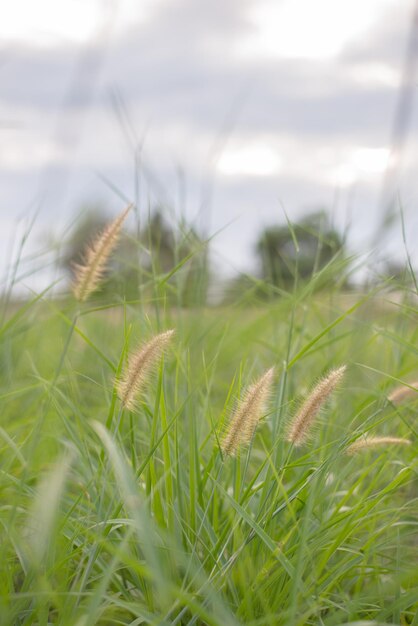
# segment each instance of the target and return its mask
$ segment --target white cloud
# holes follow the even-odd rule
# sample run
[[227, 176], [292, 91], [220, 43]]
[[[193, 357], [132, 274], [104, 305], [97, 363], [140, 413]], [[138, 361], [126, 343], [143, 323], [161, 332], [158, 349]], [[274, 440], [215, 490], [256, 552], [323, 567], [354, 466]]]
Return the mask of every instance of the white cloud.
[[2, 149], [0, 153], [0, 168], [5, 171], [12, 171], [25, 173], [28, 169], [37, 170], [52, 163], [56, 165], [65, 161], [65, 154], [51, 140], [26, 132], [22, 134], [16, 134], [8, 139], [4, 137], [2, 141]]
[[374, 186], [379, 184], [388, 165], [390, 154], [390, 149], [383, 147], [378, 148], [362, 147], [354, 147], [347, 150], [340, 160], [339, 165], [330, 168], [331, 176], [331, 181], [338, 186], [343, 187], [350, 186], [358, 181]]
[[2, 18], [0, 24], [0, 37], [6, 42], [18, 42], [30, 45], [51, 46], [63, 43], [80, 43], [88, 40], [93, 33], [99, 19], [100, 2], [87, 2], [80, 0], [38, 0], [34, 2], [30, 0], [13, 0], [2, 13]]
[[398, 5], [401, 0], [352, 0], [348, 2], [333, 0], [281, 0], [263, 0], [253, 4], [248, 15], [249, 22], [254, 26], [254, 32], [237, 43], [237, 52], [242, 55], [249, 56], [320, 59], [335, 57], [352, 41], [366, 34], [388, 8]]
[[345, 74], [346, 78], [349, 78], [352, 82], [369, 88], [373, 86], [382, 86], [391, 88], [395, 88], [399, 87], [400, 81], [400, 69], [382, 62], [370, 62], [368, 63], [358, 63], [346, 68]]
[[158, 4], [158, 0], [120, 0], [116, 1], [95, 0], [13, 0], [2, 13], [0, 24], [0, 37], [4, 43], [24, 44], [25, 46], [54, 47], [62, 45], [84, 44], [93, 40], [103, 27], [107, 25], [122, 32], [127, 30], [138, 23], [147, 19]]
[[217, 168], [220, 173], [229, 176], [273, 176], [279, 172], [282, 164], [282, 160], [277, 152], [269, 146], [262, 143], [252, 143], [248, 145], [242, 145], [236, 148], [226, 148], [221, 155], [217, 163]]
[[351, 154], [351, 161], [354, 167], [358, 168], [358, 171], [367, 174], [380, 174], [386, 169], [388, 162], [390, 152], [388, 148], [378, 148], [360, 147], [353, 150]]

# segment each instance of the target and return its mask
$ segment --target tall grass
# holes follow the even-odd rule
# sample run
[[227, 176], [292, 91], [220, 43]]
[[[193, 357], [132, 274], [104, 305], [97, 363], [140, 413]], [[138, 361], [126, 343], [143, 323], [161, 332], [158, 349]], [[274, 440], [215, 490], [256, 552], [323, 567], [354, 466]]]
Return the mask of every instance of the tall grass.
[[[262, 301], [245, 294], [245, 304], [195, 310], [168, 305], [166, 294], [176, 289], [177, 274], [152, 276], [156, 289], [134, 303], [109, 300], [79, 303], [42, 294], [9, 312], [0, 331], [2, 379], [1, 392], [0, 623], [5, 626], [41, 626], [140, 625], [331, 625], [354, 623], [418, 625], [418, 577], [417, 394], [411, 381], [416, 380], [418, 333], [415, 302], [406, 291], [394, 303], [389, 284], [368, 294], [344, 294], [336, 284], [317, 293], [314, 285], [325, 280], [322, 271], [276, 300]], [[318, 378], [345, 363], [348, 367], [338, 390], [315, 417], [315, 429], [300, 448], [287, 440], [289, 426]], [[168, 351], [158, 353], [157, 370], [131, 404], [119, 398], [130, 354], [170, 329], [176, 329]], [[234, 454], [222, 453], [223, 435], [267, 371], [270, 394], [265, 391], [243, 440], [249, 445], [234, 447]], [[402, 384], [411, 391], [395, 403], [391, 394]], [[374, 437], [386, 437], [386, 445], [360, 445]], [[411, 445], [389, 445], [389, 438], [410, 439]], [[347, 454], [357, 444], [357, 454]]]

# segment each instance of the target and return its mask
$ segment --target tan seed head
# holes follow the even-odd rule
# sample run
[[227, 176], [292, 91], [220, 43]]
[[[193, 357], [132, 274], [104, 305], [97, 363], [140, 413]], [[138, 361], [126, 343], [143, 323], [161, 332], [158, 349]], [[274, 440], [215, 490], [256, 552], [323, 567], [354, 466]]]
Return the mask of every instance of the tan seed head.
[[388, 396], [388, 400], [394, 404], [394, 405], [398, 405], [405, 401], [412, 399], [418, 399], [418, 380], [408, 385], [401, 385], [395, 388]]
[[258, 379], [247, 388], [242, 398], [232, 416], [221, 442], [221, 450], [226, 455], [234, 455], [240, 446], [249, 443], [262, 416], [270, 393], [275, 373], [275, 368], [273, 367], [268, 370]]
[[379, 436], [371, 437], [367, 437], [361, 438], [356, 441], [347, 448], [346, 453], [349, 455], [353, 455], [358, 453], [364, 450], [372, 449], [376, 447], [384, 446], [401, 445], [410, 445], [411, 441], [407, 439], [388, 436]]
[[332, 370], [317, 383], [312, 390], [289, 425], [287, 435], [287, 440], [297, 447], [305, 443], [309, 437], [309, 434], [316, 418], [324, 404], [340, 382], [343, 377], [347, 367], [345, 365]]
[[72, 288], [75, 298], [81, 302], [85, 301], [99, 287], [105, 271], [108, 260], [118, 241], [123, 223], [132, 207], [131, 204], [112, 222], [97, 237], [87, 248], [85, 252], [85, 260], [83, 264], [77, 264], [74, 266], [75, 272], [75, 276]]
[[128, 409], [134, 410], [136, 406], [136, 398], [141, 391], [149, 375], [163, 354], [174, 334], [175, 330], [169, 330], [155, 336], [144, 345], [142, 346], [128, 358], [128, 365], [117, 384], [117, 392], [123, 406]]

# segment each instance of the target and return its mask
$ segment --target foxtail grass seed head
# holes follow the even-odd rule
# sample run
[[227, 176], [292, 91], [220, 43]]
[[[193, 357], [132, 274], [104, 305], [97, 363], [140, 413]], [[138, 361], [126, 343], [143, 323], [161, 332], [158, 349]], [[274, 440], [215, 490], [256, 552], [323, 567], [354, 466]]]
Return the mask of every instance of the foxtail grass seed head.
[[384, 446], [401, 445], [410, 445], [411, 441], [407, 439], [403, 438], [394, 437], [388, 436], [376, 436], [374, 437], [366, 437], [359, 439], [349, 446], [345, 452], [349, 455], [353, 455], [358, 453], [364, 450], [372, 449], [376, 447]]
[[84, 263], [82, 264], [75, 264], [74, 268], [75, 272], [75, 276], [72, 288], [75, 298], [81, 302], [87, 300], [90, 295], [99, 288], [101, 282], [106, 268], [107, 262], [118, 241], [122, 226], [132, 206], [130, 204], [117, 218], [106, 227], [86, 249]]
[[388, 396], [388, 400], [394, 404], [394, 405], [398, 405], [402, 403], [411, 399], [418, 399], [418, 381], [415, 381], [408, 386], [406, 385], [401, 385], [395, 388]]
[[234, 412], [221, 442], [221, 449], [224, 455], [234, 455], [240, 446], [250, 442], [254, 434], [256, 428], [264, 412], [267, 401], [270, 394], [275, 372], [275, 368], [273, 367], [268, 370], [258, 379], [247, 388], [242, 398]]
[[333, 369], [316, 384], [295, 416], [290, 423], [287, 434], [287, 440], [296, 446], [300, 446], [306, 442], [314, 422], [322, 407], [331, 394], [340, 382], [343, 377], [346, 370], [346, 365]]
[[175, 330], [169, 330], [155, 336], [131, 355], [129, 356], [127, 367], [117, 385], [117, 392], [123, 406], [130, 410], [134, 410], [136, 406], [136, 398], [141, 391], [150, 373], [164, 353], [174, 334]]

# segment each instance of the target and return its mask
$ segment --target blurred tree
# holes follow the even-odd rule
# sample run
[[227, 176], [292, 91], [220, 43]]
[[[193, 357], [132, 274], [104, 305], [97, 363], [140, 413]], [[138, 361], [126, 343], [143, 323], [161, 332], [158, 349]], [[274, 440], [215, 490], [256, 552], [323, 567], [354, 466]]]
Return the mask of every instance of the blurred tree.
[[171, 292], [169, 299], [182, 307], [200, 306], [206, 304], [209, 284], [209, 268], [207, 244], [193, 229], [184, 224], [175, 230], [168, 225], [163, 216], [162, 208], [158, 208], [152, 216], [140, 237], [140, 242], [142, 246], [141, 266], [149, 275], [174, 273], [171, 283], [175, 288]]
[[380, 284], [383, 280], [400, 289], [409, 288], [413, 288], [417, 282], [416, 270], [412, 267], [410, 267], [408, 263], [395, 260], [388, 260], [383, 262], [383, 267], [379, 270], [375, 270], [374, 278], [369, 280], [369, 285], [375, 285]]
[[[99, 300], [103, 295], [123, 296], [129, 299], [138, 297], [138, 264], [136, 260], [138, 256], [138, 244], [125, 227], [121, 234], [119, 242], [108, 263], [108, 267], [101, 287], [92, 297]], [[59, 260], [60, 265], [72, 278], [74, 274], [74, 266], [83, 262], [86, 248], [108, 224], [111, 219], [99, 205], [88, 205], [82, 209], [80, 218], [77, 223], [76, 227], [66, 242]]]
[[[169, 301], [184, 306], [198, 306], [206, 303], [209, 280], [208, 253], [206, 244], [193, 229], [182, 228], [179, 232], [170, 227], [163, 216], [161, 208], [157, 208], [152, 214], [148, 222], [138, 236], [125, 229], [122, 234], [117, 248], [112, 256], [102, 288], [95, 297], [101, 298], [100, 294], [124, 297], [130, 300], [137, 299], [147, 291], [151, 293], [157, 282], [154, 278], [173, 272], [170, 283], [164, 294]], [[61, 265], [72, 277], [74, 264], [81, 262], [87, 245], [93, 240], [109, 221], [99, 207], [95, 206], [83, 209], [82, 217], [66, 245], [60, 260]]]
[[151, 216], [148, 222], [140, 236], [140, 242], [142, 245], [142, 250], [141, 261], [144, 268], [155, 273], [165, 273], [170, 271], [175, 265], [176, 253], [176, 239], [173, 231], [164, 220], [161, 208], [157, 208]]
[[256, 250], [261, 266], [261, 276], [267, 282], [277, 287], [286, 289], [293, 284], [296, 275], [301, 279], [308, 279], [316, 272], [325, 266], [336, 254], [344, 251], [344, 243], [342, 237], [330, 224], [326, 211], [318, 211], [307, 216], [293, 225], [267, 227], [261, 234], [256, 245]]
[[231, 304], [252, 305], [262, 302], [271, 295], [272, 291], [271, 286], [259, 278], [248, 274], [240, 273], [227, 282], [223, 291], [222, 305], [227, 305]]
[[94, 240], [98, 233], [104, 229], [108, 221], [101, 207], [97, 205], [89, 205], [82, 208], [80, 220], [77, 222], [77, 226], [65, 244], [59, 260], [59, 265], [73, 277], [74, 271], [74, 265], [82, 262], [87, 245]]
[[187, 307], [202, 306], [207, 304], [210, 279], [210, 267], [207, 242], [200, 237], [194, 229], [183, 228], [181, 238], [179, 238], [178, 247], [177, 260], [178, 264], [183, 264], [182, 270], [179, 273], [179, 279], [178, 283], [180, 300], [181, 305]]

